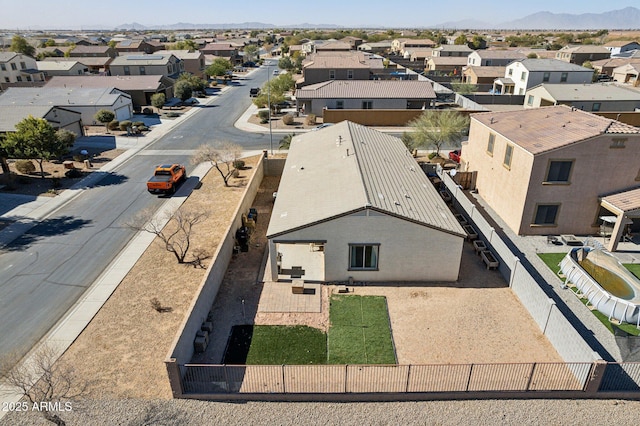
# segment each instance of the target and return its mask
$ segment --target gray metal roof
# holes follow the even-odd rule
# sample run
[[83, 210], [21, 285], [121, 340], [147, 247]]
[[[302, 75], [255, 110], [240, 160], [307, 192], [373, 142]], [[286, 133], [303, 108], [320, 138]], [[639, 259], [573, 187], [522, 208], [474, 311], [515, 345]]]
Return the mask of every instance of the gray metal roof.
[[12, 87], [6, 90], [0, 97], [0, 105], [4, 105], [8, 106], [15, 105], [72, 106], [110, 106], [114, 104], [120, 96], [130, 97], [128, 95], [112, 87], [108, 88], [55, 88], [44, 86], [46, 87]]
[[332, 80], [325, 82], [309, 85], [295, 91], [295, 97], [298, 99], [333, 99], [337, 98], [348, 99], [424, 99], [435, 99], [436, 95], [430, 82], [413, 80], [404, 81], [396, 80]]
[[267, 233], [269, 238], [363, 209], [371, 209], [462, 237], [465, 233], [425, 174], [400, 139], [348, 121], [344, 121], [316, 132], [311, 132], [293, 138], [285, 166]]

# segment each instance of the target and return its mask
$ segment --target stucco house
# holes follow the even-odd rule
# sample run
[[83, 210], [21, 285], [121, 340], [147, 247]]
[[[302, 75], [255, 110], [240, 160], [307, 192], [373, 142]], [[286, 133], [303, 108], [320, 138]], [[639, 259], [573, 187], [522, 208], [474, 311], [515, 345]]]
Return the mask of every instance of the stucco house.
[[640, 43], [634, 41], [618, 40], [613, 41], [609, 41], [602, 46], [610, 52], [611, 56], [613, 56], [629, 51], [636, 50], [640, 50]]
[[[623, 213], [613, 211], [603, 204], [602, 198], [640, 188], [640, 129], [568, 106], [552, 106], [517, 111], [472, 114], [468, 144], [463, 147], [462, 169], [477, 173], [476, 186], [478, 193], [514, 232], [520, 235], [596, 235], [599, 231], [599, 216], [612, 214], [619, 215], [620, 223], [631, 217], [635, 226], [640, 227], [640, 199], [635, 213], [632, 205], [618, 206]], [[618, 240], [613, 237], [609, 248], [614, 250]]]
[[365, 52], [374, 53], [381, 53], [388, 52], [391, 47], [391, 41], [381, 41], [379, 42], [371, 42], [363, 43], [358, 46], [357, 50]]
[[323, 116], [323, 109], [417, 109], [430, 108], [437, 97], [430, 82], [413, 80], [331, 80], [325, 82], [309, 85], [296, 90], [295, 95], [299, 109], [303, 107], [305, 112]]
[[156, 52], [156, 54], [172, 54], [182, 61], [184, 67], [184, 71], [201, 78], [205, 78], [205, 56], [201, 51], [178, 50], [161, 50]]
[[87, 57], [107, 57], [114, 58], [118, 55], [117, 51], [113, 48], [107, 45], [88, 46], [84, 46], [76, 45], [69, 53], [69, 57], [78, 57], [82, 58]]
[[114, 87], [126, 93], [130, 96], [135, 110], [151, 104], [151, 96], [157, 93], [161, 93], [165, 94], [166, 99], [173, 97], [173, 89], [174, 81], [170, 78], [159, 75], [131, 76], [95, 76], [65, 76], [53, 77], [46, 85], [46, 87], [55, 88], [66, 88], [70, 87], [83, 88], [100, 88], [105, 89]]
[[620, 86], [607, 84], [548, 84], [544, 83], [529, 89], [525, 94], [524, 108], [534, 108], [553, 105], [566, 105], [586, 111], [597, 112], [611, 112], [634, 111], [640, 107], [640, 93]]
[[462, 57], [466, 58], [474, 51], [466, 45], [462, 45], [446, 44], [433, 49], [433, 53], [432, 56], [437, 57]]
[[307, 57], [302, 63], [302, 78], [297, 81], [297, 87], [299, 87], [331, 80], [367, 80], [372, 79], [374, 75], [386, 72], [385, 71], [382, 58], [376, 57], [370, 54], [362, 52], [319, 52]]
[[494, 81], [493, 92], [497, 94], [509, 94], [524, 95], [527, 89], [542, 83], [561, 84], [579, 84], [592, 83], [594, 70], [555, 59], [525, 59], [512, 62], [506, 67], [504, 76]]
[[569, 45], [564, 47], [557, 51], [555, 58], [559, 60], [579, 65], [583, 65], [587, 61], [595, 61], [609, 58], [611, 56], [611, 52], [603, 46], [593, 45], [583, 45], [573, 46]]
[[467, 65], [467, 57], [447, 56], [441, 57], [437, 56], [433, 56], [426, 59], [425, 70], [431, 72], [450, 74], [460, 76], [464, 67]]
[[38, 61], [37, 64], [38, 70], [44, 72], [46, 77], [60, 76], [65, 75], [82, 75], [90, 73], [88, 67], [80, 62], [79, 62], [77, 58], [75, 60], [67, 61], [50, 60], [44, 61]]
[[14, 83], [40, 81], [45, 81], [45, 77], [44, 73], [38, 70], [36, 60], [29, 56], [12, 52], [0, 52], [0, 83]]
[[462, 78], [465, 83], [475, 84], [492, 85], [495, 79], [504, 75], [506, 66], [468, 66], [463, 69]]
[[44, 118], [56, 130], [64, 129], [73, 132], [79, 136], [83, 136], [83, 126], [80, 113], [63, 107], [47, 105], [0, 105], [0, 134], [15, 132], [16, 130], [15, 126], [24, 119], [30, 116], [37, 118]]
[[525, 59], [528, 55], [516, 50], [491, 50], [486, 49], [482, 50], [478, 50], [471, 52], [467, 58], [467, 66], [505, 66], [514, 61], [514, 60]]
[[273, 281], [300, 278], [304, 280], [322, 282], [376, 282], [457, 281], [465, 233], [441, 197], [400, 139], [354, 123], [345, 121], [319, 131], [294, 137], [288, 154], [267, 232], [269, 247], [269, 265]]
[[640, 72], [640, 62], [631, 62], [624, 65], [617, 67], [613, 69], [612, 74], [613, 80], [619, 83], [627, 83], [637, 85], [640, 80], [638, 79]]
[[90, 124], [95, 121], [94, 116], [100, 109], [106, 109], [114, 112], [116, 120], [120, 121], [130, 119], [133, 113], [133, 107], [130, 96], [114, 87], [102, 89], [76, 88], [55, 88], [46, 86], [39, 88], [10, 88], [0, 95], [0, 105], [9, 106], [59, 106], [81, 114], [81, 119], [84, 124]]
[[184, 63], [179, 58], [172, 54], [162, 54], [157, 53], [146, 55], [133, 55], [119, 56], [113, 59], [109, 66], [111, 75], [122, 75], [126, 76], [133, 75], [160, 75], [172, 78], [178, 78], [181, 73], [184, 72]]

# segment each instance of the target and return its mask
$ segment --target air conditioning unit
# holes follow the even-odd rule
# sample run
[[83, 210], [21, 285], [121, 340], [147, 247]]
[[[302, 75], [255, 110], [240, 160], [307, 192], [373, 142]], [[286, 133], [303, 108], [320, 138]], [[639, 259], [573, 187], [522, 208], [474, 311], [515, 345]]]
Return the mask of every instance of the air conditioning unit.
[[324, 252], [324, 243], [311, 243], [310, 246], [310, 251], [313, 252]]

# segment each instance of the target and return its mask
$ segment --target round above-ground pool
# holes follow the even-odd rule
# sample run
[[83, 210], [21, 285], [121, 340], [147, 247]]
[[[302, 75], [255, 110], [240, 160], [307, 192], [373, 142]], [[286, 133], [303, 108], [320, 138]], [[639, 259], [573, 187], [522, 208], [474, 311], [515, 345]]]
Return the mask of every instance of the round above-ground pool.
[[609, 320], [613, 319], [634, 324], [640, 327], [640, 281], [628, 270], [609, 252], [601, 248], [579, 247], [571, 250], [560, 263], [560, 268], [568, 282], [572, 282], [594, 308], [608, 316]]

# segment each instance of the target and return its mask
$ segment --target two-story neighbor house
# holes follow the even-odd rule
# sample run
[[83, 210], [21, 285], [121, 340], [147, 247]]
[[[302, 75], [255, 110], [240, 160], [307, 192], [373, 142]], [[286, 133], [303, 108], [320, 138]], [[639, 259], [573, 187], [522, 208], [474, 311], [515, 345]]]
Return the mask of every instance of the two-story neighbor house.
[[11, 52], [0, 52], [0, 84], [40, 81], [41, 82], [45, 81], [45, 77], [44, 73], [38, 70], [36, 60], [29, 56], [22, 54]]
[[[567, 106], [551, 106], [517, 111], [480, 113], [471, 115], [469, 142], [463, 149], [463, 169], [477, 172], [476, 188], [478, 193], [514, 232], [520, 235], [539, 235], [564, 234], [593, 235], [599, 233], [599, 218], [603, 213], [603, 197], [640, 188], [640, 129]], [[626, 213], [612, 212], [621, 215], [620, 221], [629, 219], [633, 209], [621, 208]]]
[[156, 54], [147, 55], [133, 55], [119, 56], [113, 59], [109, 66], [111, 75], [160, 75], [172, 78], [177, 78], [181, 73], [185, 71], [183, 62], [179, 58], [172, 54]]
[[136, 40], [126, 39], [121, 41], [116, 44], [115, 49], [120, 55], [133, 54], [151, 54], [159, 50], [164, 49], [164, 45], [165, 44], [149, 40]]
[[324, 109], [422, 109], [431, 107], [437, 96], [430, 82], [413, 80], [404, 81], [400, 80], [330, 80], [325, 82], [306, 86], [296, 90], [295, 95], [299, 108], [322, 117]]
[[559, 84], [580, 84], [591, 83], [594, 70], [577, 65], [554, 59], [524, 59], [522, 60], [517, 60], [507, 65], [504, 77], [495, 80], [493, 90], [495, 94], [509, 94], [524, 95], [527, 89], [542, 83]]
[[585, 45], [573, 46], [569, 45], [562, 48], [556, 53], [556, 59], [574, 64], [581, 65], [588, 61], [595, 61], [609, 58], [611, 54], [609, 50], [602, 46], [592, 45]]
[[184, 67], [184, 71], [201, 78], [205, 78], [205, 57], [203, 53], [199, 51], [179, 50], [161, 50], [156, 52], [156, 54], [173, 54], [182, 61]]
[[640, 50], [640, 43], [633, 41], [618, 40], [614, 41], [608, 41], [602, 46], [607, 49], [610, 53], [612, 57], [628, 51], [636, 50]]
[[80, 113], [83, 124], [90, 124], [95, 121], [94, 116], [99, 110], [104, 109], [112, 111], [115, 115], [115, 119], [120, 121], [130, 119], [133, 113], [133, 105], [129, 95], [115, 88], [94, 89], [69, 87], [70, 88], [55, 88], [46, 86], [35, 88], [28, 88], [18, 87], [10, 88], [0, 95], [0, 105], [9, 106], [27, 106], [32, 105], [39, 106], [57, 106]]
[[432, 56], [437, 57], [462, 57], [466, 58], [474, 51], [466, 45], [462, 45], [446, 44], [433, 49]]
[[525, 108], [534, 108], [553, 105], [566, 105], [586, 111], [597, 112], [611, 112], [634, 111], [640, 108], [640, 92], [615, 85], [605, 84], [544, 84], [534, 86], [525, 93]]
[[514, 61], [524, 59], [528, 56], [517, 50], [476, 50], [469, 54], [467, 58], [467, 66], [505, 66]]
[[331, 80], [367, 80], [372, 79], [375, 74], [383, 73], [385, 69], [382, 58], [378, 57], [362, 52], [319, 52], [307, 57], [302, 64], [302, 78], [297, 83], [297, 87], [299, 87]]
[[351, 280], [369, 282], [454, 281], [458, 279], [463, 245], [466, 234], [425, 174], [400, 139], [354, 123], [344, 121], [331, 127], [294, 137], [290, 147], [267, 232], [270, 268], [273, 281], [284, 280], [298, 276], [305, 280], [324, 282], [346, 282]]

